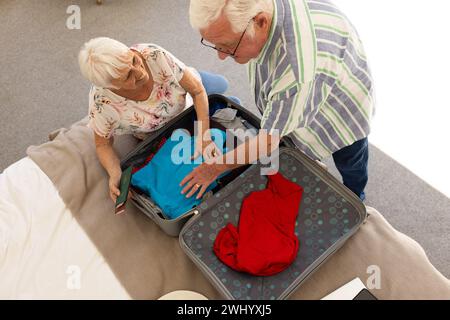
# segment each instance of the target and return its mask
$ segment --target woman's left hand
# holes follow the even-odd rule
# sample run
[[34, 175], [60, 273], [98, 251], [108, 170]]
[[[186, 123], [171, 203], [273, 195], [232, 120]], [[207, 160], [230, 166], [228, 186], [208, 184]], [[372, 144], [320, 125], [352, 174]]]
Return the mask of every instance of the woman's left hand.
[[188, 198], [190, 197], [198, 191], [199, 191], [195, 199], [200, 199], [205, 192], [209, 185], [214, 182], [221, 173], [222, 173], [217, 164], [213, 163], [209, 164], [207, 163], [203, 163], [197, 167], [190, 173], [181, 181], [180, 186], [186, 185], [181, 192], [183, 194], [187, 193], [186, 196]]

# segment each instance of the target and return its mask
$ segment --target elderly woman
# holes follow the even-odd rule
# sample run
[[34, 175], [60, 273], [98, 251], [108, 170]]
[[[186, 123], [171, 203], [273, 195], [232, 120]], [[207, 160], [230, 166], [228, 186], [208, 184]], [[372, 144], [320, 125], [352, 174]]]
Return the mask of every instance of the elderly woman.
[[196, 144], [194, 158], [198, 157], [202, 150], [211, 150], [221, 153], [214, 145], [207, 148], [212, 142], [209, 132], [209, 110], [207, 93], [222, 93], [226, 91], [228, 84], [227, 80], [220, 76], [204, 72], [199, 73], [194, 69], [186, 66], [165, 49], [153, 44], [139, 44], [130, 48], [118, 41], [108, 38], [102, 37], [91, 40], [84, 45], [79, 54], [79, 63], [82, 75], [93, 84], [89, 96], [89, 126], [94, 131], [96, 150], [99, 160], [109, 175], [109, 186], [110, 196], [114, 202], [120, 194], [118, 187], [121, 175], [120, 161], [112, 147], [114, 135], [132, 134], [139, 138], [144, 138], [146, 133], [159, 129], [172, 118], [182, 112], [186, 104], [186, 93], [192, 96], [198, 121], [201, 125]]

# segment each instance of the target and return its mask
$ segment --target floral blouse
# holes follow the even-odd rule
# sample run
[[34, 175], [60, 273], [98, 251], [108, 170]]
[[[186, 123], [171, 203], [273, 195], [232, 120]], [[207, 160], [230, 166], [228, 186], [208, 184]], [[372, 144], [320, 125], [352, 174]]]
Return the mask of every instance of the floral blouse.
[[[166, 50], [154, 44], [139, 44], [131, 48], [141, 52], [150, 70], [154, 83], [152, 93], [146, 101], [136, 101], [119, 96], [108, 89], [92, 86], [89, 96], [89, 119], [88, 126], [94, 130], [98, 135], [108, 139], [114, 135], [131, 134], [143, 138], [147, 133], [158, 129], [184, 109], [186, 105], [186, 92], [179, 83], [183, 76], [186, 66]], [[198, 73], [193, 69], [195, 75], [199, 78]]]

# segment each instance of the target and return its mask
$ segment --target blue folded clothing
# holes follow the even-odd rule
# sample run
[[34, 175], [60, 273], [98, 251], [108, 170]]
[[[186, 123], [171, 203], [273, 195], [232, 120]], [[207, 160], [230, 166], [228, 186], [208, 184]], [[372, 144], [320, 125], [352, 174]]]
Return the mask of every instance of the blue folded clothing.
[[[201, 156], [194, 160], [190, 159], [195, 150], [195, 137], [190, 135], [188, 130], [178, 129], [173, 132], [171, 137], [154, 156], [148, 164], [132, 176], [131, 184], [149, 195], [152, 199], [162, 210], [164, 215], [171, 219], [176, 218], [199, 204], [202, 199], [196, 199], [196, 193], [188, 199], [180, 192], [184, 187], [178, 186], [181, 182], [190, 172], [204, 161], [203, 157]], [[226, 135], [224, 131], [217, 129], [211, 129], [211, 137], [218, 147], [221, 148], [223, 153], [226, 153], [225, 145]], [[206, 192], [217, 186], [217, 182], [215, 181], [207, 188]]]

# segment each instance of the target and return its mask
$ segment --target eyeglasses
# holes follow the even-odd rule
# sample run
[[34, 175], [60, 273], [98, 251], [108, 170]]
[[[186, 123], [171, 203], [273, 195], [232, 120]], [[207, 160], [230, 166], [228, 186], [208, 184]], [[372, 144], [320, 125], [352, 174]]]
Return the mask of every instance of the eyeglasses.
[[247, 29], [250, 24], [254, 19], [253, 17], [248, 23], [239, 40], [238, 43], [233, 52], [223, 50], [219, 48], [218, 48], [214, 45], [208, 43], [203, 39], [205, 38], [201, 38], [201, 44], [207, 47], [209, 47], [218, 51], [226, 54], [232, 57], [235, 57], [235, 55], [240, 44], [245, 34]]

